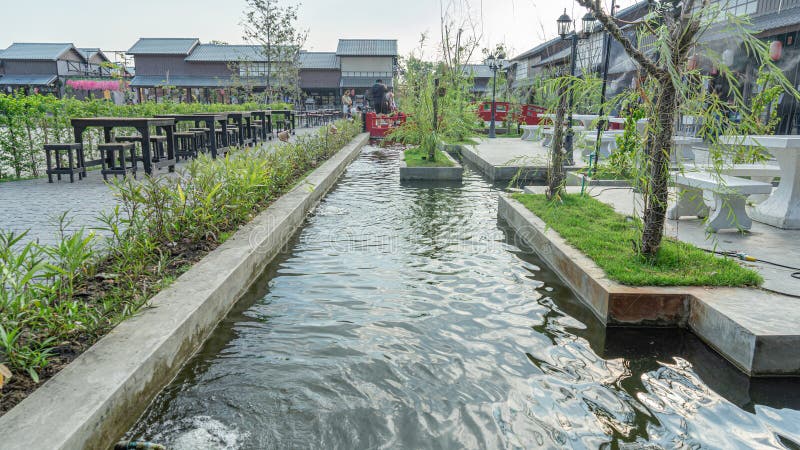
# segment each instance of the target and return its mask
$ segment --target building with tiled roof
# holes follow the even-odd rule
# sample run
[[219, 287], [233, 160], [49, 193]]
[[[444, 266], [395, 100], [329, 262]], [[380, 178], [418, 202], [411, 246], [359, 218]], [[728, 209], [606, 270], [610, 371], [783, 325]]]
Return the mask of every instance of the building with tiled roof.
[[14, 43], [0, 52], [0, 90], [7, 93], [14, 91], [49, 93], [62, 97], [65, 93], [66, 80], [80, 78], [106, 78], [110, 76], [109, 70], [100, 66], [103, 62], [108, 60], [99, 48], [95, 49], [78, 49], [71, 43]]

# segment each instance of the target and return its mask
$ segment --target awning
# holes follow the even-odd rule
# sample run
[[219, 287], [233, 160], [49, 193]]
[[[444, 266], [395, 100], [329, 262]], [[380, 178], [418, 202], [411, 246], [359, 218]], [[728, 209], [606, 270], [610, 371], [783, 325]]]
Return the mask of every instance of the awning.
[[186, 88], [215, 88], [244, 86], [257, 87], [263, 87], [267, 85], [265, 79], [259, 78], [236, 78], [235, 80], [229, 77], [213, 77], [191, 76], [170, 76], [169, 78], [162, 76], [155, 76], [137, 75], [131, 80], [130, 87], [162, 87], [166, 86]]
[[[369, 88], [373, 86], [378, 78], [376, 77], [345, 76], [342, 76], [340, 84], [340, 87], [345, 88]], [[393, 80], [387, 77], [387, 79], [383, 79], [383, 81], [388, 87], [392, 87]]]
[[57, 75], [6, 75], [1, 77], [0, 78], [0, 86], [47, 86], [53, 83], [57, 79]]

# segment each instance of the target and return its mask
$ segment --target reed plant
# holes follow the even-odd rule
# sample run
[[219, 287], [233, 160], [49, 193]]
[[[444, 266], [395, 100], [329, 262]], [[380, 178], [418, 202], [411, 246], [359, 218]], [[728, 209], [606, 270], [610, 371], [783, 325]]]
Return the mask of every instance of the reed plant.
[[360, 132], [361, 124], [339, 120], [334, 129], [325, 127], [310, 135], [298, 136], [296, 142], [236, 149], [226, 157], [214, 160], [204, 155], [190, 162], [173, 176], [147, 177], [143, 180], [121, 179], [110, 186], [118, 201], [117, 206], [99, 217], [101, 225], [94, 229], [83, 229], [70, 233], [66, 213], [59, 218], [61, 233], [55, 245], [26, 241], [25, 235], [0, 231], [0, 338], [0, 363], [10, 368], [13, 375], [4, 392], [18, 392], [10, 398], [0, 397], [0, 413], [7, 410], [38, 383], [58, 370], [118, 323], [137, 311], [154, 295], [281, 195], [289, 190], [310, 171], [337, 152]]

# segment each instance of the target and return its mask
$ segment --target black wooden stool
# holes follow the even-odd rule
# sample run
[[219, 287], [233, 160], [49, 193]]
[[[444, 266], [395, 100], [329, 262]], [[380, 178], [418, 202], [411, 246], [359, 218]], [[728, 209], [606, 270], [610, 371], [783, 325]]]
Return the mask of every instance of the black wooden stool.
[[132, 173], [135, 179], [137, 168], [135, 147], [133, 142], [116, 142], [108, 143], [98, 144], [98, 149], [101, 155], [102, 165], [101, 173], [106, 181], [108, 175], [120, 175], [127, 176], [128, 173]]
[[195, 132], [187, 131], [189, 132], [178, 132], [174, 133], [176, 141], [176, 159], [180, 159], [182, 156], [186, 161], [190, 158], [197, 158], [197, 142]]
[[74, 175], [77, 174], [80, 181], [83, 177], [83, 169], [81, 166], [81, 156], [82, 144], [78, 143], [60, 143], [56, 144], [48, 144], [44, 145], [46, 156], [47, 169], [46, 171], [49, 183], [53, 183], [53, 175], [56, 175], [60, 182], [62, 175], [69, 175], [71, 184], [74, 182]]

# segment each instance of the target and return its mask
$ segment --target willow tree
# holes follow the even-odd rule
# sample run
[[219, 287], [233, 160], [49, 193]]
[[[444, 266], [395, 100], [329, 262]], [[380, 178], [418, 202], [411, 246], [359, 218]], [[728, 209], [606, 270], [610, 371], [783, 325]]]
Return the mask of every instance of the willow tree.
[[772, 74], [774, 83], [793, 96], [798, 94], [780, 71], [770, 60], [766, 43], [757, 39], [749, 28], [747, 20], [728, 15], [716, 4], [712, 5], [710, 0], [663, 0], [654, 2], [649, 13], [635, 25], [641, 42], [650, 37], [654, 41], [650, 51], [632, 42], [602, 5], [601, 0], [575, 0], [578, 4], [588, 9], [638, 66], [647, 86], [646, 95], [648, 125], [643, 148], [641, 175], [644, 204], [642, 232], [639, 250], [642, 255], [652, 258], [656, 256], [662, 240], [668, 201], [669, 166], [679, 111], [687, 112], [687, 105], [692, 107], [689, 113], [704, 117], [707, 123], [716, 123], [718, 130], [707, 137], [713, 141], [723, 130], [732, 134], [748, 132], [748, 128], [731, 122], [721, 123], [709, 106], [721, 103], [703, 87], [703, 77], [695, 61], [689, 65], [689, 58], [698, 58], [700, 54], [728, 80], [729, 108], [739, 109], [745, 117], [742, 123], [755, 123], [758, 113], [742, 94], [741, 83], [716, 51], [700, 41], [701, 35], [710, 28], [728, 28], [739, 40], [748, 57], [754, 58], [762, 66], [758, 71]]
[[285, 91], [295, 96], [299, 93], [300, 52], [307, 39], [308, 32], [297, 28], [298, 11], [299, 7], [295, 5], [281, 6], [277, 0], [246, 0], [246, 8], [242, 24], [244, 28], [244, 39], [260, 47], [260, 54], [263, 58], [265, 65], [250, 67], [251, 61], [241, 61], [244, 77], [264, 76], [266, 85], [265, 102], [270, 102], [272, 93], [276, 88]]

